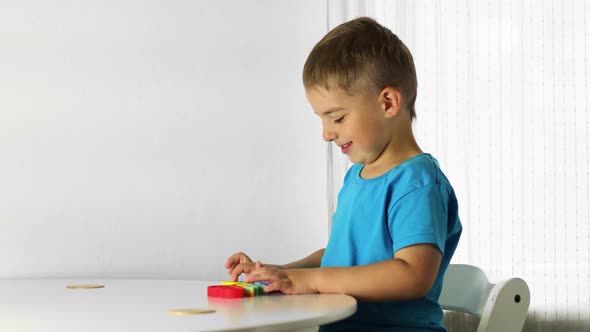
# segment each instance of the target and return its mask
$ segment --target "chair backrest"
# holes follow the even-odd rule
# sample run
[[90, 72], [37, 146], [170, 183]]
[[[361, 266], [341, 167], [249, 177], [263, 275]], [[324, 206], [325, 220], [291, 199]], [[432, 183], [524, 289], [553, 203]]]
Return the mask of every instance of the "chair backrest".
[[445, 274], [442, 291], [439, 301], [443, 309], [468, 313], [480, 318], [477, 332], [492, 332], [499, 331], [506, 332], [522, 330], [530, 302], [530, 293], [526, 282], [518, 278], [513, 278], [494, 284], [489, 282], [484, 272], [476, 266], [461, 264], [450, 264]]

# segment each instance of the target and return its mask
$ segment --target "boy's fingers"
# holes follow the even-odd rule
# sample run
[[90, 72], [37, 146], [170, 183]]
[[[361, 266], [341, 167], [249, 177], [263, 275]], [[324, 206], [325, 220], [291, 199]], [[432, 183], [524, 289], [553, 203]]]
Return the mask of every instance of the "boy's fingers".
[[235, 281], [233, 282], [237, 281], [238, 278], [241, 273], [232, 273], [231, 276], [231, 281]]
[[279, 287], [279, 283], [280, 282], [276, 281], [269, 284], [264, 288], [265, 292], [269, 293], [270, 292], [277, 291], [281, 291], [281, 288]]
[[225, 268], [232, 268], [235, 264], [235, 263], [231, 256], [230, 258], [228, 258], [225, 264]]
[[247, 282], [251, 282], [265, 280], [271, 280], [270, 278], [270, 274], [268, 269], [263, 267], [259, 268], [261, 267], [251, 270], [246, 278]]
[[230, 268], [234, 266], [239, 263], [241, 259], [242, 253], [236, 253], [238, 254], [234, 254], [227, 259], [225, 266], [226, 268]]
[[234, 268], [230, 274], [232, 278], [232, 281], [237, 281], [238, 278], [244, 271], [245, 273], [243, 265], [239, 264]]
[[232, 281], [237, 281], [238, 277], [243, 273], [249, 274], [252, 270], [253, 271], [251, 264], [252, 263], [246, 263], [242, 264], [239, 264], [234, 267], [230, 274], [232, 277]]
[[240, 252], [238, 253], [237, 253], [232, 256], [234, 259], [234, 261], [236, 261], [240, 263], [251, 262], [253, 261], [245, 254], [246, 253]]

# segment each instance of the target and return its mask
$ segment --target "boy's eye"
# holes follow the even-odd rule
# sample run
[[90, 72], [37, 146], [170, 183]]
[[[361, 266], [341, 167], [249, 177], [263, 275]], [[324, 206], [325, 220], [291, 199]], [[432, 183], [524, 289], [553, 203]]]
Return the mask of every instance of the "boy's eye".
[[334, 120], [335, 123], [341, 123], [343, 120], [345, 116], [343, 116], [339, 118]]

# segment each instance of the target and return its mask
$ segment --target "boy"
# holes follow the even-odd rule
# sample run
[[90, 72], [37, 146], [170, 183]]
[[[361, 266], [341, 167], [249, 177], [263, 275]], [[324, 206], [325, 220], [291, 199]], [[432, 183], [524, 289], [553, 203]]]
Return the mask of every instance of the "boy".
[[234, 281], [244, 272], [247, 282], [268, 281], [265, 291], [281, 291], [287, 294], [328, 293], [346, 293], [358, 300], [357, 313], [345, 320], [321, 327], [319, 331], [444, 331], [442, 310], [438, 303], [444, 274], [457, 245], [462, 228], [458, 215], [457, 201], [453, 189], [434, 158], [420, 149], [412, 133], [412, 121], [415, 117], [414, 103], [416, 98], [417, 82], [412, 56], [406, 46], [389, 30], [370, 18], [362, 17], [343, 24], [330, 31], [312, 50], [304, 66], [303, 80], [307, 98], [323, 124], [323, 140], [336, 143], [354, 164], [346, 174], [339, 198], [327, 247], [300, 260], [283, 266], [253, 262], [245, 253], [237, 253], [228, 258], [225, 266]]

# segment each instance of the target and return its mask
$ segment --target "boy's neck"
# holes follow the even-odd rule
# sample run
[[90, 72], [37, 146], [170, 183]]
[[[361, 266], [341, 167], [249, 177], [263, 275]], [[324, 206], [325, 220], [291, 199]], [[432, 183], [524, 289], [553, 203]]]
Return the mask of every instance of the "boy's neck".
[[374, 163], [365, 165], [360, 174], [362, 178], [369, 179], [377, 177], [386, 173], [399, 165], [405, 161], [410, 159], [422, 153], [423, 152], [417, 143], [413, 134], [411, 123], [410, 126], [405, 126], [393, 131], [395, 133], [379, 158]]

